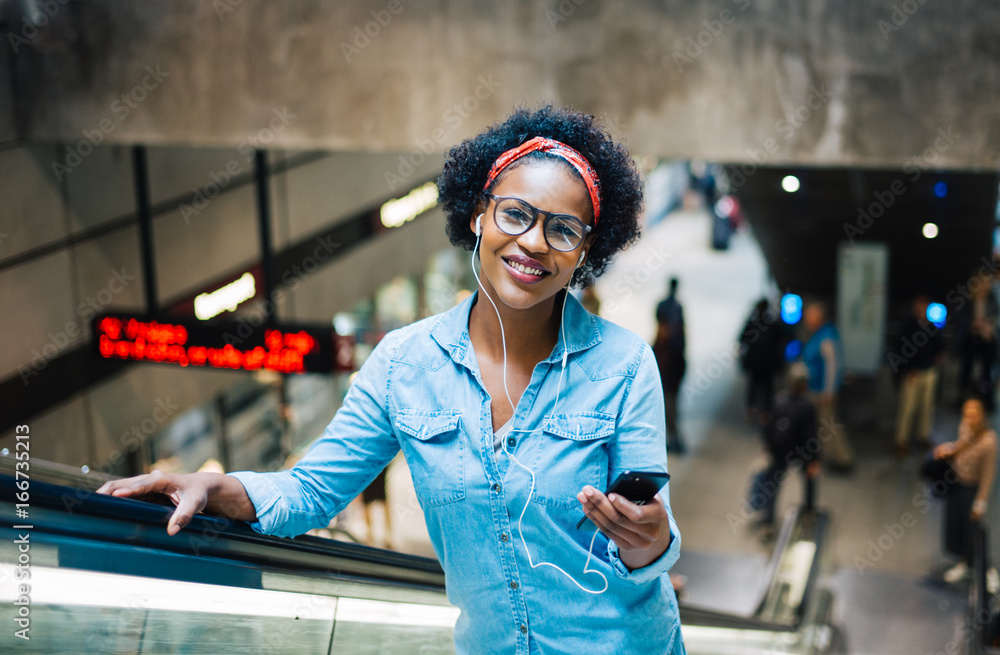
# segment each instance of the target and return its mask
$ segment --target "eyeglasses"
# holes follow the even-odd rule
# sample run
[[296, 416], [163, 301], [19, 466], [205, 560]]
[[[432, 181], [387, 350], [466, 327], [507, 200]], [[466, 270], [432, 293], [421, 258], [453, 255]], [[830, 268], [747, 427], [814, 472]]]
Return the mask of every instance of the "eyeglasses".
[[541, 210], [518, 198], [497, 196], [486, 192], [484, 195], [494, 201], [493, 216], [496, 227], [509, 236], [521, 236], [534, 226], [540, 216], [543, 220], [543, 234], [548, 245], [555, 250], [564, 252], [571, 251], [579, 247], [588, 233], [592, 231], [592, 227], [583, 223], [580, 219], [568, 214], [558, 214]]

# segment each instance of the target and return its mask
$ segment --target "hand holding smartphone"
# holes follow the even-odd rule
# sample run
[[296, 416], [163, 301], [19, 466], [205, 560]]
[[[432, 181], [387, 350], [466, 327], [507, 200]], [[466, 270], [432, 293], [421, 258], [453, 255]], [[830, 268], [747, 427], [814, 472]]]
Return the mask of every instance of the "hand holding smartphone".
[[[625, 471], [616, 478], [609, 488], [605, 491], [605, 495], [615, 493], [638, 505], [643, 505], [651, 501], [662, 488], [666, 485], [670, 478], [669, 474], [657, 472]], [[585, 515], [577, 524], [577, 528], [583, 531], [595, 531], [596, 525]]]

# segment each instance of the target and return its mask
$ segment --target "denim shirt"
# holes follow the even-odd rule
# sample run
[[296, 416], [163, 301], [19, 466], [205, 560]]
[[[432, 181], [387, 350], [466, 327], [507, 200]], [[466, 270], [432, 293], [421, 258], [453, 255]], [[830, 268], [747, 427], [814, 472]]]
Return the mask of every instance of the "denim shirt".
[[[467, 328], [475, 294], [451, 310], [389, 333], [368, 358], [326, 432], [292, 470], [274, 473], [235, 472], [258, 512], [254, 530], [290, 537], [327, 524], [403, 449], [437, 558], [445, 571], [448, 599], [461, 610], [454, 633], [458, 654], [609, 653], [683, 653], [676, 597], [666, 573], [679, 556], [680, 534], [670, 515], [671, 544], [664, 554], [648, 566], [630, 571], [620, 559], [616, 545], [598, 533], [590, 566], [606, 575], [609, 587], [601, 596], [585, 593], [551, 566], [530, 567], [516, 526], [524, 506], [523, 536], [533, 560], [557, 564], [590, 590], [605, 586], [599, 575], [582, 574], [593, 534], [575, 528], [584, 513], [575, 495], [587, 484], [603, 490], [623, 470], [667, 471], [663, 394], [651, 348], [635, 334], [588, 313], [572, 295], [567, 300], [565, 334], [568, 356], [557, 407], [554, 403], [563, 360], [562, 336], [549, 357], [537, 364], [514, 413], [506, 448], [536, 475], [530, 502], [531, 476], [494, 448], [490, 397], [485, 388]], [[669, 493], [660, 492], [669, 513]]]

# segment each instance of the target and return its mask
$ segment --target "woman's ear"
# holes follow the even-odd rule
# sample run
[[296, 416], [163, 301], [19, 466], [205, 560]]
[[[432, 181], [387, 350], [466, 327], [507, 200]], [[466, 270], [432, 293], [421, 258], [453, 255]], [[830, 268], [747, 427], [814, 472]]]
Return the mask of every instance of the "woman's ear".
[[[485, 221], [485, 217], [484, 213], [486, 209], [487, 205], [484, 200], [480, 199], [475, 203], [472, 214], [470, 218], [470, 231], [472, 231], [474, 235], [479, 236], [480, 232], [483, 228], [483, 222]], [[479, 226], [477, 230], [477, 218], [479, 222]]]

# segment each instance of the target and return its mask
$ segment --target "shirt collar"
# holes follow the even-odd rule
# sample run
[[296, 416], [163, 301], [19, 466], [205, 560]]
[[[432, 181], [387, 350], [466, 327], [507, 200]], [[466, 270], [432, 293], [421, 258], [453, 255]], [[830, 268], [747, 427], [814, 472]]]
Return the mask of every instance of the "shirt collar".
[[[469, 315], [478, 295], [477, 291], [450, 310], [440, 315], [431, 329], [431, 335], [440, 346], [447, 351], [456, 362], [476, 368], [464, 360], [473, 356], [468, 328]], [[600, 343], [602, 339], [597, 319], [585, 309], [572, 293], [567, 295], [565, 311], [565, 334], [568, 353], [576, 353], [590, 348]], [[557, 344], [550, 356], [544, 361], [552, 363], [561, 360], [563, 350], [561, 329]], [[561, 301], [557, 299], [557, 307]]]

